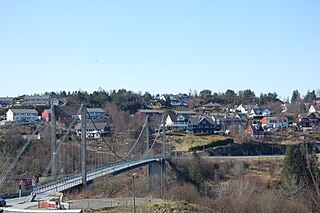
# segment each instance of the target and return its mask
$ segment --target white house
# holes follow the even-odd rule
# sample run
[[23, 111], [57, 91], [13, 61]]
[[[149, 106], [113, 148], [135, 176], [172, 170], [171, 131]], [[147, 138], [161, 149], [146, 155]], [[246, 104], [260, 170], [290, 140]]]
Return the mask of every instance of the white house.
[[287, 128], [289, 125], [288, 118], [286, 117], [281, 116], [277, 117], [264, 117], [262, 120], [262, 125], [263, 127], [272, 128]]
[[38, 112], [34, 109], [9, 109], [6, 113], [6, 120], [11, 122], [24, 123], [31, 123], [37, 120], [38, 120]]
[[170, 113], [169, 113], [167, 117], [165, 122], [165, 126], [169, 129], [186, 129], [188, 125], [188, 123], [189, 115], [183, 114], [179, 114], [172, 112]]
[[319, 112], [320, 110], [320, 106], [318, 105], [311, 105], [308, 111], [310, 113]]
[[[86, 127], [86, 137], [89, 138], [99, 138], [111, 135], [111, 128], [108, 123], [105, 122], [101, 122], [93, 124], [92, 122], [87, 122]], [[78, 123], [75, 127], [75, 128], [77, 135], [77, 136], [81, 136], [81, 123]]]

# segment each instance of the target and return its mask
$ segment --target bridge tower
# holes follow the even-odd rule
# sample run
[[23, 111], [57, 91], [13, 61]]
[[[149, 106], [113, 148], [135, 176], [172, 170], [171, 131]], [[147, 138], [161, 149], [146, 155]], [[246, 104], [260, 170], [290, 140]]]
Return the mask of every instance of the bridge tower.
[[[149, 152], [150, 146], [150, 134], [149, 129], [150, 131], [149, 126], [149, 116], [147, 115], [145, 127], [146, 127], [146, 145], [147, 143], [146, 152], [148, 153], [146, 157], [149, 158], [151, 154], [152, 157], [152, 153]], [[148, 183], [148, 190], [150, 193], [151, 187], [151, 175], [152, 165], [149, 164], [147, 167]]]
[[51, 107], [51, 143], [51, 148], [52, 152], [51, 159], [52, 164], [51, 165], [51, 177], [52, 181], [56, 181], [57, 179], [57, 164], [56, 141], [56, 107], [57, 106], [53, 105]]
[[165, 125], [163, 122], [163, 132], [162, 137], [163, 135], [162, 142], [162, 152], [161, 169], [160, 179], [161, 189], [161, 196], [163, 200], [164, 198], [164, 188], [165, 184], [166, 170], [165, 164], [166, 162], [166, 138], [165, 129]]
[[87, 176], [87, 163], [86, 165], [87, 160], [87, 156], [86, 145], [87, 141], [86, 136], [86, 123], [87, 119], [86, 106], [82, 104], [82, 112], [81, 119], [82, 123], [81, 128], [81, 140], [82, 144], [81, 159], [81, 167], [82, 181], [83, 185], [87, 186], [87, 180], [86, 182]]

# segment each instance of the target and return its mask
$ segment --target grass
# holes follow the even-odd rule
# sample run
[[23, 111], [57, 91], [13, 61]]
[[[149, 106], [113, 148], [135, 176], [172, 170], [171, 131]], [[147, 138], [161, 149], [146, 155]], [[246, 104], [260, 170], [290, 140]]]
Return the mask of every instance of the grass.
[[219, 135], [198, 136], [191, 135], [186, 135], [182, 136], [168, 136], [168, 141], [171, 142], [172, 142], [172, 144], [176, 150], [177, 151], [185, 151], [185, 152], [189, 150], [189, 148], [198, 146], [205, 145], [218, 141], [227, 139], [227, 137]]
[[[200, 206], [193, 204], [189, 204], [184, 202], [178, 201], [172, 202], [174, 201], [164, 201], [162, 202], [156, 203], [139, 206], [136, 207], [136, 212], [147, 213], [170, 213], [174, 212], [179, 213], [189, 213], [193, 212], [198, 213], [207, 213], [214, 212], [213, 210], [205, 207]], [[98, 210], [94, 210], [94, 212], [101, 213], [128, 213], [132, 212], [132, 206], [121, 206], [123, 207], [106, 208]], [[84, 213], [91, 212], [90, 210], [85, 210]]]

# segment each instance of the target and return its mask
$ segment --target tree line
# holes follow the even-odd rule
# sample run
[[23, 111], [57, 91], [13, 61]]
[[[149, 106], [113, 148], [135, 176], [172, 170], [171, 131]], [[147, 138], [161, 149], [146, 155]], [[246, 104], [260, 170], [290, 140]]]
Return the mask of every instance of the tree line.
[[[47, 93], [46, 94], [60, 99], [61, 100], [67, 100], [68, 103], [85, 103], [92, 107], [103, 107], [106, 102], [111, 102], [121, 108], [121, 110], [128, 111], [132, 114], [136, 112], [139, 109], [146, 108], [149, 103], [161, 95], [157, 94], [153, 95], [148, 92], [143, 93], [138, 91], [138, 93], [124, 89], [118, 89], [120, 90], [103, 91], [105, 90], [94, 91], [92, 94], [85, 91], [80, 91], [68, 92], [64, 91]], [[189, 91], [188, 98], [189, 96], [189, 108], [195, 107], [197, 105], [212, 102], [232, 106], [242, 104], [257, 104], [261, 106], [272, 103], [286, 101], [284, 102], [289, 102], [289, 97], [285, 100], [281, 100], [276, 92], [262, 93], [258, 96], [251, 89], [241, 90], [237, 92], [229, 89], [224, 92], [213, 92], [207, 88], [198, 93]], [[312, 102], [316, 97], [320, 97], [320, 90], [316, 90], [308, 91], [306, 95], [302, 97], [299, 90], [294, 90], [290, 99], [292, 103]], [[164, 106], [170, 107], [170, 101], [155, 100]], [[168, 99], [170, 95], [165, 95], [166, 99]]]

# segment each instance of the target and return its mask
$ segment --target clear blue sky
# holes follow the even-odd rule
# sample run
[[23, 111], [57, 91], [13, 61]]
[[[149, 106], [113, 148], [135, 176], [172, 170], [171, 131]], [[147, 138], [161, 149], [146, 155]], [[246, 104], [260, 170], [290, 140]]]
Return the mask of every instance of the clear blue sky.
[[229, 89], [237, 91], [250, 88], [258, 95], [262, 92], [275, 92], [283, 97], [291, 96], [294, 89], [298, 89], [303, 96], [310, 89], [320, 89], [320, 0], [235, 0], [231, 1], [203, 0], [163, 0], [159, 1], [141, 0], [99, 0], [59, 0], [52, 1], [42, 0], [1, 0], [0, 5], [0, 96], [11, 96], [58, 91], [74, 91], [81, 90], [92, 92], [101, 87], [107, 91], [124, 88], [135, 92], [168, 93], [188, 93], [189, 89], [200, 91], [207, 88], [215, 92], [223, 92]]

